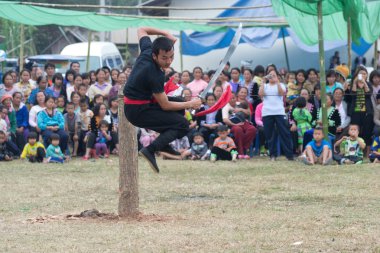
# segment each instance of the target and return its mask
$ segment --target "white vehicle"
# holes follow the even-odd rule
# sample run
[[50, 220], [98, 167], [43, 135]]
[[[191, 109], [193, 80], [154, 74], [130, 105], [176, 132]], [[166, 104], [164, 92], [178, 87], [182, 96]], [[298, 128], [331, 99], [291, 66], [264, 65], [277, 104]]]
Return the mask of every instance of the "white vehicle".
[[[90, 61], [89, 70], [96, 70], [104, 66], [108, 66], [110, 68], [122, 69], [124, 65], [123, 60], [119, 51], [115, 44], [110, 42], [91, 42], [90, 51]], [[61, 51], [60, 55], [71, 56], [75, 56], [84, 57], [85, 61], [80, 63], [80, 71], [85, 73], [86, 69], [88, 46], [88, 42], [84, 42], [80, 43], [71, 44], [67, 46]]]

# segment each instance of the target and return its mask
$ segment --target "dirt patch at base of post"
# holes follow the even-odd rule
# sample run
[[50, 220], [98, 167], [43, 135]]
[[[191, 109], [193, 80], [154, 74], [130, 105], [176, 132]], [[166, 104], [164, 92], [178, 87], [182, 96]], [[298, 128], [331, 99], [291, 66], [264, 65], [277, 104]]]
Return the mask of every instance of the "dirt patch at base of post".
[[45, 223], [59, 221], [76, 221], [74, 220], [83, 221], [102, 221], [106, 222], [109, 221], [113, 221], [120, 222], [118, 221], [139, 222], [166, 222], [178, 220], [184, 220], [183, 218], [176, 216], [168, 216], [153, 214], [144, 214], [140, 212], [134, 216], [128, 217], [123, 217], [116, 214], [110, 213], [102, 213], [95, 209], [86, 210], [78, 214], [52, 215], [38, 216], [34, 218], [30, 218], [23, 222], [24, 223], [34, 224], [39, 223]]

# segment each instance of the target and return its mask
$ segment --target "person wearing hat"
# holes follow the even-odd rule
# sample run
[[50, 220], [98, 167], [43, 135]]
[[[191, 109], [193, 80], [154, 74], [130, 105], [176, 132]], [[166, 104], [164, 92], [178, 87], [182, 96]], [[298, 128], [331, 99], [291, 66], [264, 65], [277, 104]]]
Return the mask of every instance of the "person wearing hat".
[[349, 75], [349, 70], [347, 66], [342, 64], [335, 67], [334, 69], [336, 73], [336, 82], [337, 82], [341, 83], [345, 91], [349, 89], [350, 89], [348, 82], [347, 84], [347, 79]]
[[3, 106], [4, 113], [6, 110], [6, 119], [8, 126], [8, 132], [10, 135], [13, 141], [15, 141], [15, 137], [17, 124], [15, 111], [13, 110], [12, 105], [12, 96], [7, 94], [3, 96], [0, 101], [1, 103], [4, 107]]

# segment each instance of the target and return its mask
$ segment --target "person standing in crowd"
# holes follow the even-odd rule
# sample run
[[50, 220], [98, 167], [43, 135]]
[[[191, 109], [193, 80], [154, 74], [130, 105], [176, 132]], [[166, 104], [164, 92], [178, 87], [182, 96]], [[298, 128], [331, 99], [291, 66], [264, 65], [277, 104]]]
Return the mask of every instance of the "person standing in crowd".
[[202, 68], [198, 67], [195, 67], [193, 70], [193, 74], [194, 80], [187, 85], [187, 88], [191, 89], [193, 98], [194, 97], [197, 97], [207, 86], [208, 85], [203, 79], [202, 81], [203, 72]]
[[117, 81], [113, 87], [111, 89], [109, 93], [109, 100], [118, 96], [118, 92], [122, 86], [126, 83], [127, 79], [127, 77], [125, 73], [124, 72], [120, 72], [117, 77]]
[[[248, 89], [248, 95], [247, 99], [249, 102], [249, 103], [253, 105], [253, 108], [255, 108], [257, 104], [258, 104], [256, 100], [260, 98], [256, 97], [254, 97], [253, 94], [257, 95], [258, 94], [258, 90], [259, 88], [257, 83], [254, 84], [252, 79], [253, 77], [253, 73], [251, 69], [245, 68], [243, 74], [243, 81], [241, 81], [239, 85], [240, 87], [244, 87]], [[255, 100], [255, 105], [254, 103]]]
[[14, 80], [12, 76], [12, 71], [9, 71], [5, 73], [2, 78], [2, 84], [0, 84], [0, 100], [3, 95], [7, 94], [12, 96], [16, 91], [21, 92], [14, 84]]
[[52, 80], [55, 73], [55, 65], [51, 63], [46, 63], [44, 67], [47, 79], [47, 87], [48, 87], [52, 86], [53, 82]]
[[236, 68], [232, 68], [230, 73], [231, 79], [229, 82], [231, 87], [232, 92], [236, 93], [238, 91], [240, 84], [240, 69], [235, 67]]
[[120, 72], [118, 69], [112, 69], [111, 72], [111, 83], [113, 87], [116, 83], [117, 84], [118, 81], [117, 80], [118, 77]]
[[21, 81], [16, 84], [15, 85], [16, 88], [20, 90], [23, 95], [23, 102], [27, 102], [30, 94], [31, 94], [31, 92], [35, 87], [29, 82], [30, 78], [30, 74], [29, 70], [25, 69], [20, 72], [21, 79], [19, 80]]
[[106, 73], [104, 69], [98, 69], [96, 72], [97, 82], [93, 85], [91, 85], [88, 91], [88, 95], [91, 101], [93, 100], [96, 94], [100, 94], [107, 99], [110, 91], [112, 87], [113, 86], [109, 84], [105, 74]]
[[62, 95], [66, 98], [67, 95], [65, 87], [63, 85], [63, 77], [61, 73], [57, 73], [53, 75], [52, 81], [53, 83], [51, 87], [47, 88], [50, 89], [52, 92], [52, 96], [55, 98], [57, 98]]
[[31, 91], [27, 103], [32, 106], [36, 104], [36, 94], [41, 91], [47, 96], [52, 96], [54, 95], [53, 91], [49, 88], [48, 87], [48, 83], [47, 76], [39, 76], [36, 81], [37, 87]]
[[191, 81], [191, 74], [188, 70], [184, 70], [181, 74], [180, 79], [180, 84], [182, 88], [187, 88], [187, 86]]
[[[265, 70], [263, 66], [261, 65], [257, 65], [254, 70], [253, 73], [254, 76], [253, 81], [255, 83], [257, 83], [258, 87], [260, 87], [263, 81], [263, 78], [265, 74]], [[255, 95], [254, 93], [253, 95]]]
[[376, 107], [377, 103], [376, 95], [380, 92], [380, 71], [378, 70], [373, 70], [370, 75], [369, 79], [369, 83], [372, 88], [373, 92], [372, 96], [371, 97], [373, 105], [373, 107]]
[[80, 63], [78, 61], [75, 61], [71, 62], [70, 66], [70, 70], [72, 70], [76, 73], [79, 74], [80, 72]]
[[336, 82], [336, 74], [335, 70], [332, 69], [328, 71], [326, 75], [326, 93], [334, 94], [335, 89], [339, 88], [343, 89], [342, 83]]
[[[367, 80], [368, 75], [367, 71], [365, 67], [359, 67], [356, 73], [353, 78], [352, 86], [350, 91], [351, 103], [349, 108], [348, 113], [351, 118], [351, 123], [359, 126], [360, 130], [359, 135], [365, 140], [367, 147], [370, 147], [372, 141], [371, 139], [374, 125], [373, 118], [374, 113], [372, 101], [372, 87], [368, 85]], [[366, 150], [366, 154], [368, 154], [370, 150]]]
[[275, 161], [277, 156], [276, 143], [277, 139], [276, 136], [279, 135], [280, 139], [281, 149], [289, 161], [290, 160], [294, 160], [292, 151], [293, 144], [291, 140], [291, 136], [290, 132], [288, 128], [287, 119], [284, 106], [283, 97], [286, 92], [286, 88], [284, 84], [280, 83], [277, 76], [277, 71], [273, 69], [266, 73], [271, 76], [269, 76], [268, 84], [264, 81], [259, 90], [259, 94], [263, 99], [263, 108], [262, 112], [263, 120], [264, 125], [265, 137], [268, 142], [268, 146], [270, 151], [270, 157], [272, 161]]
[[310, 68], [307, 72], [307, 79], [302, 87], [308, 90], [309, 94], [310, 94], [314, 91], [314, 87], [319, 83], [318, 77], [318, 73], [316, 69], [312, 68]]

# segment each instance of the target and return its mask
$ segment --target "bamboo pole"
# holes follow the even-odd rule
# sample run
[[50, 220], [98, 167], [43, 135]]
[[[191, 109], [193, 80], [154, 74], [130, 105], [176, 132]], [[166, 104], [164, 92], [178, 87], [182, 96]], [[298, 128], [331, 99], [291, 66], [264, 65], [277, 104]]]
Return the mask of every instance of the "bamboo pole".
[[86, 72], [89, 72], [90, 64], [90, 52], [92, 37], [92, 31], [89, 31], [88, 38], [88, 48], [87, 52], [86, 65]]
[[374, 49], [374, 69], [375, 71], [378, 67], [378, 60], [379, 56], [378, 49], [378, 39], [375, 40]]
[[118, 214], [122, 217], [136, 217], [139, 212], [139, 204], [138, 181], [138, 166], [137, 143], [137, 136], [136, 129], [127, 119], [124, 114], [123, 91], [122, 93], [125, 83], [120, 89], [118, 93], [119, 103], [118, 111], [119, 119], [119, 168], [120, 172], [119, 177], [119, 195]]
[[19, 63], [20, 72], [24, 67], [24, 44], [25, 36], [24, 32], [25, 32], [24, 26], [25, 25], [21, 24], [20, 29], [20, 55], [19, 53], [20, 65]]
[[281, 30], [283, 42], [285, 54], [286, 63], [287, 67], [287, 70], [290, 71], [290, 67], [288, 54], [287, 47], [284, 34], [284, 29], [286, 28], [281, 28]]
[[322, 5], [322, 1], [318, 1], [317, 5], [318, 9], [318, 35], [319, 49], [320, 71], [321, 96], [322, 110], [322, 118], [323, 132], [326, 140], [328, 140], [328, 124], [327, 117], [326, 96], [326, 87], [325, 66], [324, 44], [323, 25]]
[[126, 66], [129, 58], [129, 52], [128, 50], [129, 46], [129, 42], [128, 27], [126, 30], [126, 38], [125, 53], [125, 64]]
[[185, 7], [163, 6], [143, 6], [139, 5], [133, 6], [116, 6], [104, 5], [72, 4], [56, 4], [46, 3], [26, 2], [21, 2], [20, 4], [26, 5], [41, 6], [45, 7], [66, 8], [96, 8], [113, 9], [136, 10], [134, 9], [143, 10], [152, 10], [150, 9], [157, 10], [202, 10], [206, 11], [211, 10], [237, 10], [254, 9], [269, 8], [273, 6], [271, 5], [245, 6], [211, 7]]
[[352, 44], [352, 34], [351, 23], [351, 19], [352, 18], [348, 17], [347, 22], [347, 52], [348, 58], [347, 62], [348, 68], [351, 74], [352, 68], [352, 56], [351, 52]]
[[180, 55], [180, 69], [182, 73], [183, 70], [183, 51], [182, 44], [183, 40], [182, 42], [183, 31], [181, 29], [180, 34], [179, 41], [180, 45], [179, 43]]

